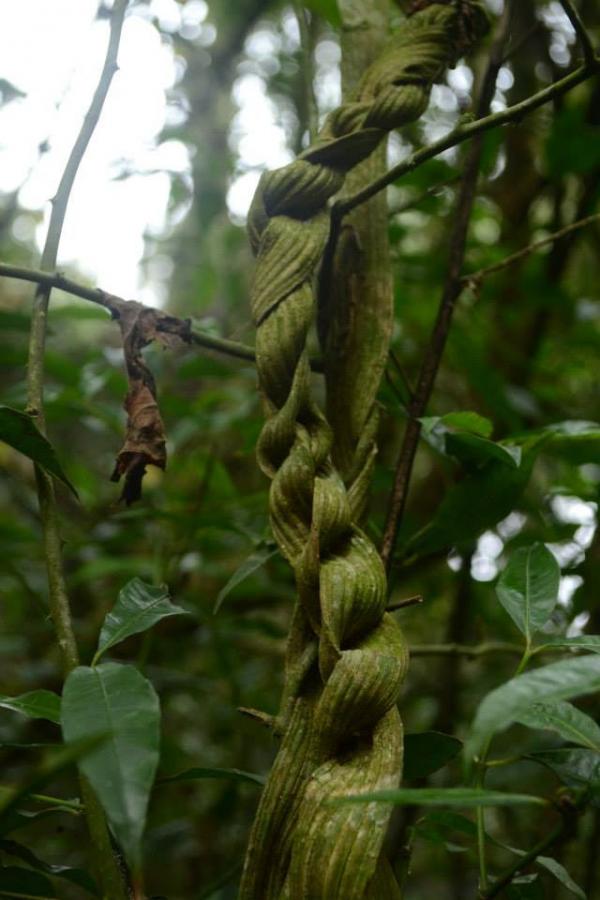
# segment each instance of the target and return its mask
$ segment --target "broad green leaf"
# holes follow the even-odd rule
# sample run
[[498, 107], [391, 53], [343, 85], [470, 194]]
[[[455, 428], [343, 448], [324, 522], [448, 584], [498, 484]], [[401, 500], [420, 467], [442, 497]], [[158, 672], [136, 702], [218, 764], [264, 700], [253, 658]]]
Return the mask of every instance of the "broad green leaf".
[[560, 734], [566, 740], [588, 748], [600, 752], [600, 726], [590, 717], [568, 702], [563, 701], [555, 703], [535, 703], [516, 718], [518, 722], [532, 728], [552, 730]]
[[598, 803], [600, 799], [600, 755], [595, 751], [584, 749], [574, 749], [564, 748], [533, 753], [528, 757], [547, 766], [568, 786], [577, 789], [589, 788]]
[[600, 653], [600, 635], [583, 635], [570, 638], [569, 637], [555, 636], [549, 637], [544, 635], [544, 642], [535, 648], [537, 652], [547, 647], [566, 648], [571, 648], [579, 650], [585, 650], [596, 653]]
[[448, 454], [467, 464], [471, 463], [481, 465], [492, 459], [517, 469], [520, 465], [522, 452], [520, 447], [516, 445], [507, 445], [494, 442], [474, 434], [466, 433], [447, 433], [445, 440], [445, 449]]
[[408, 540], [405, 553], [408, 558], [425, 556], [472, 539], [507, 516], [514, 510], [529, 480], [535, 458], [535, 452], [524, 452], [520, 468], [513, 468], [493, 459], [480, 469], [470, 473], [459, 482], [450, 487], [431, 521]]
[[254, 784], [264, 785], [266, 780], [264, 776], [236, 769], [195, 767], [173, 775], [165, 776], [160, 778], [158, 783], [162, 784], [166, 783], [197, 780], [204, 779], [225, 779]]
[[383, 790], [347, 796], [331, 802], [336, 804], [357, 803], [366, 803], [375, 801], [388, 802], [397, 805], [441, 806], [466, 807], [510, 806], [531, 804], [538, 805], [547, 805], [547, 801], [537, 796], [485, 790], [474, 788], [431, 788], [415, 789], [401, 788]]
[[103, 733], [109, 735], [106, 741], [81, 761], [80, 767], [94, 789], [128, 861], [134, 870], [138, 872], [141, 862], [141, 840], [145, 825], [148, 802], [159, 758], [159, 735], [160, 715], [159, 700], [151, 684], [133, 667], [109, 662], [95, 667], [79, 667], [72, 671], [65, 682], [62, 706], [62, 724], [65, 741], [69, 743], [79, 740], [82, 736]]
[[18, 900], [18, 898], [36, 898], [36, 900], [54, 900], [58, 897], [50, 880], [44, 875], [25, 868], [8, 866], [10, 867], [0, 867], [0, 897], [8, 897], [12, 900]]
[[432, 731], [413, 734], [406, 734], [404, 738], [404, 763], [403, 780], [408, 781], [427, 776], [437, 771], [448, 763], [459, 754], [462, 746], [461, 742], [452, 736]]
[[0, 439], [30, 459], [36, 464], [65, 484], [77, 498], [77, 491], [67, 477], [58, 460], [54, 449], [45, 436], [39, 431], [31, 417], [25, 413], [7, 406], [0, 406]]
[[15, 841], [9, 840], [0, 840], [0, 851], [19, 859], [31, 868], [73, 883], [95, 896], [99, 896], [97, 888], [93, 879], [85, 870], [68, 866], [48, 864], [37, 856], [27, 847]]
[[16, 711], [35, 719], [46, 719], [60, 725], [60, 709], [61, 701], [60, 696], [50, 691], [44, 690], [37, 690], [14, 697], [0, 695], [0, 707]]
[[457, 433], [462, 434], [469, 434], [487, 438], [491, 435], [493, 428], [492, 422], [476, 413], [467, 411], [449, 413], [443, 416], [423, 417], [419, 419], [422, 427], [421, 435], [423, 439], [443, 455], [447, 452], [446, 442], [449, 435]]
[[497, 688], [485, 697], [478, 708], [469, 736], [465, 744], [465, 753], [468, 761], [477, 756], [493, 734], [503, 730], [518, 719], [533, 703], [564, 700], [592, 693], [600, 689], [600, 659], [596, 656], [585, 656], [560, 661], [518, 676]]
[[303, 0], [305, 6], [312, 10], [324, 18], [337, 28], [341, 26], [342, 22], [338, 5], [337, 0]]
[[264, 565], [270, 559], [279, 552], [277, 548], [274, 549], [272, 543], [265, 542], [258, 546], [254, 552], [244, 560], [219, 593], [216, 600], [213, 612], [216, 614], [219, 610], [224, 600], [233, 589], [255, 571]]
[[97, 651], [91, 665], [96, 664], [104, 652], [130, 636], [147, 630], [164, 618], [188, 612], [170, 602], [168, 588], [164, 586], [156, 587], [146, 584], [136, 576], [119, 593], [118, 600], [111, 612], [107, 614], [100, 633]]
[[520, 548], [513, 553], [496, 586], [496, 593], [501, 603], [530, 644], [532, 635], [547, 622], [556, 605], [560, 580], [560, 568], [553, 554], [542, 544], [537, 543], [528, 547]]

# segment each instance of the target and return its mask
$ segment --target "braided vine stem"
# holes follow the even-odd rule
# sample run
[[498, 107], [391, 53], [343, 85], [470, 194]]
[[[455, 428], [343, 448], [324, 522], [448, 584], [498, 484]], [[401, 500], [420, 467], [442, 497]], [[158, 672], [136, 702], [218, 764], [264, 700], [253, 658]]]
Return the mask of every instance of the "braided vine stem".
[[356, 524], [370, 459], [348, 493], [331, 459], [332, 435], [326, 419], [313, 398], [306, 340], [313, 318], [313, 281], [329, 235], [328, 200], [341, 189], [346, 173], [371, 154], [389, 131], [416, 120], [426, 109], [431, 86], [486, 28], [487, 21], [477, 2], [457, 2], [419, 3], [419, 8], [365, 74], [354, 101], [344, 104], [329, 116], [315, 143], [290, 165], [263, 176], [252, 205], [248, 228], [257, 263], [251, 296], [252, 312], [257, 329], [256, 360], [266, 419], [257, 447], [258, 462], [270, 481], [270, 517], [277, 543], [294, 570], [298, 591], [286, 658], [286, 682], [278, 724], [283, 739], [260, 803], [250, 839], [240, 892], [241, 900], [379, 900], [401, 896], [391, 870], [381, 851], [390, 811], [380, 804], [335, 805], [335, 799], [346, 794], [397, 786], [402, 770], [402, 725], [396, 705], [409, 660], [402, 631], [386, 610], [386, 579], [382, 562], [372, 542]]

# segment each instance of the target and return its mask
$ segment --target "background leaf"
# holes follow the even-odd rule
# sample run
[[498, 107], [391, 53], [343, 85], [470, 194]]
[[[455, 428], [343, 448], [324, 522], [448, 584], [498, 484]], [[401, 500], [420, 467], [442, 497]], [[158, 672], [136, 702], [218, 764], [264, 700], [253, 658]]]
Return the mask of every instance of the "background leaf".
[[64, 472], [58, 460], [54, 449], [45, 436], [38, 430], [30, 416], [18, 410], [2, 405], [0, 409], [0, 440], [8, 444], [65, 484], [77, 498], [77, 491]]
[[52, 884], [46, 876], [26, 868], [8, 866], [10, 867], [0, 867], [0, 896], [14, 899], [19, 898], [40, 898], [40, 900], [53, 900], [58, 897]]
[[167, 783], [208, 779], [223, 779], [255, 784], [264, 785], [266, 780], [264, 776], [236, 769], [195, 767], [176, 774], [168, 776], [164, 776], [159, 779], [159, 783], [163, 784]]
[[518, 722], [532, 728], [546, 729], [556, 731], [566, 740], [600, 752], [600, 726], [590, 717], [568, 702], [564, 701], [556, 703], [535, 703], [516, 718]]
[[513, 553], [497, 584], [496, 591], [499, 600], [529, 643], [533, 634], [547, 622], [556, 605], [560, 580], [560, 568], [554, 556], [543, 544], [538, 543], [528, 547], [520, 548]]
[[513, 722], [535, 702], [561, 700], [592, 693], [600, 688], [600, 659], [596, 656], [587, 656], [554, 663], [516, 677], [489, 693], [480, 704], [473, 722], [469, 736], [465, 744], [465, 753], [468, 760], [476, 756], [487, 741], [495, 733], [504, 729]]
[[242, 563], [220, 591], [215, 602], [214, 611], [215, 615], [219, 610], [224, 600], [233, 589], [255, 571], [263, 565], [280, 551], [269, 542], [264, 542]]
[[60, 725], [60, 714], [61, 698], [53, 692], [45, 690], [39, 690], [30, 692], [14, 697], [0, 696], [0, 706], [12, 710], [19, 712], [31, 718], [38, 718], [45, 719]]
[[134, 667], [104, 662], [95, 668], [79, 667], [72, 671], [66, 680], [63, 693], [62, 716], [63, 735], [67, 743], [79, 740], [82, 736], [103, 733], [109, 734], [107, 741], [82, 760], [80, 767], [94, 789], [128, 861], [135, 871], [141, 864], [141, 840], [145, 824], [148, 802], [159, 758], [159, 734], [160, 712], [158, 698], [151, 684]]
[[529, 757], [547, 766], [568, 786], [577, 789], [589, 789], [593, 795], [596, 806], [600, 804], [600, 755], [595, 751], [584, 749], [571, 749], [566, 748], [532, 753]]
[[338, 7], [337, 0], [304, 0], [304, 5], [318, 14], [328, 21], [336, 28], [340, 27], [342, 23]]
[[410, 781], [420, 777], [425, 777], [442, 768], [459, 754], [463, 744], [457, 738], [438, 732], [430, 731], [421, 733], [406, 734], [404, 738], [404, 760], [403, 781]]
[[163, 618], [187, 613], [187, 611], [170, 602], [168, 588], [164, 586], [156, 587], [145, 583], [136, 576], [119, 593], [118, 600], [111, 612], [107, 614], [101, 630], [93, 665], [97, 662], [105, 651], [132, 635], [147, 630]]

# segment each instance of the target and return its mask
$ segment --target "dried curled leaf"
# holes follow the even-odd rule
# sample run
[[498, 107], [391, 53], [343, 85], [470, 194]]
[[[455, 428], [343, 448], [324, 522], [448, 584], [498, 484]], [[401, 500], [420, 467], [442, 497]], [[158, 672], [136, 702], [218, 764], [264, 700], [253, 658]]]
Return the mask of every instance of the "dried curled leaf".
[[121, 498], [128, 505], [141, 498], [142, 479], [149, 464], [165, 470], [167, 460], [165, 432], [158, 405], [155, 380], [142, 355], [142, 349], [156, 339], [166, 347], [172, 348], [190, 340], [190, 325], [153, 309], [149, 309], [138, 303], [131, 301], [126, 303], [121, 302], [114, 311], [118, 318], [122, 336], [129, 387], [124, 403], [128, 418], [127, 422], [125, 442], [117, 457], [111, 480], [118, 482], [123, 475], [125, 479]]

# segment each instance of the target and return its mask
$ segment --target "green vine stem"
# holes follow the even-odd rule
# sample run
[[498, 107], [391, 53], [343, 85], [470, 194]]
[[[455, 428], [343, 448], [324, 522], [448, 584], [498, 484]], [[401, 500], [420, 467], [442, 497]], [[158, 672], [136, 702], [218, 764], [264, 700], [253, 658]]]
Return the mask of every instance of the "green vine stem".
[[382, 849], [390, 811], [379, 804], [330, 805], [340, 795], [397, 785], [402, 769], [402, 726], [396, 704], [408, 664], [407, 648], [400, 628], [386, 611], [386, 576], [376, 548], [356, 523], [356, 509], [332, 460], [332, 431], [313, 397], [306, 340], [313, 318], [315, 272], [330, 235], [327, 201], [343, 187], [346, 173], [371, 155], [391, 130], [416, 120], [426, 108], [432, 84], [467, 50], [487, 26], [485, 15], [476, 3], [423, 3], [366, 73], [355, 96], [328, 117], [316, 141], [291, 165], [263, 176], [249, 214], [249, 236], [258, 260], [250, 299], [256, 328], [256, 363], [267, 418], [257, 448], [259, 464], [270, 480], [270, 523], [281, 551], [294, 570], [299, 593], [287, 648], [285, 689], [278, 724], [283, 739], [260, 803], [250, 839], [240, 891], [240, 900], [359, 900], [400, 897], [399, 889]]
[[[358, 523], [363, 520], [368, 497], [367, 492], [377, 450], [376, 440], [379, 417], [376, 397], [387, 360], [393, 325], [393, 286], [389, 246], [387, 197], [382, 192], [346, 218], [335, 247], [328, 248], [320, 280], [318, 304], [319, 334], [323, 352], [326, 392], [326, 416], [333, 433], [332, 459], [348, 490], [354, 518]], [[389, 0], [364, 0], [341, 8], [342, 87], [344, 100], [352, 97], [355, 102], [369, 102], [372, 85], [362, 76], [381, 53], [388, 39], [390, 8]], [[352, 193], [387, 170], [387, 140], [383, 140], [372, 154], [347, 174], [342, 195]]]
[[[55, 269], [62, 228], [72, 188], [79, 166], [100, 116], [109, 87], [117, 67], [117, 56], [127, 0], [116, 0], [112, 11], [108, 47], [100, 78], [88, 111], [69, 157], [56, 194], [52, 202], [52, 210], [41, 261], [41, 270], [50, 271]], [[62, 552], [59, 517], [52, 477], [36, 466], [36, 479], [48, 582], [49, 608], [56, 635], [62, 668], [65, 676], [78, 665], [79, 660], [63, 569]], [[80, 785], [91, 842], [94, 867], [106, 900], [125, 900], [125, 891], [120, 871], [114, 855], [103, 811], [87, 781], [81, 777]], [[44, 356], [47, 327], [47, 317], [51, 287], [47, 284], [38, 284], [34, 299], [30, 335], [27, 380], [27, 412], [35, 421], [40, 431], [46, 432], [43, 403], [44, 385]]]

